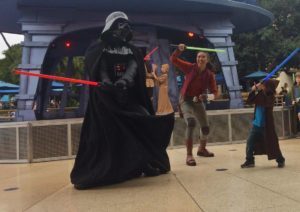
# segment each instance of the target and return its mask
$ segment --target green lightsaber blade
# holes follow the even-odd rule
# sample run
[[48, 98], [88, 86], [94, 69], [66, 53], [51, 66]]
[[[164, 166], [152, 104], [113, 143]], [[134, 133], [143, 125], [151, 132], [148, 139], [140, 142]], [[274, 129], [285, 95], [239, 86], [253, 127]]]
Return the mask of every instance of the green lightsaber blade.
[[[212, 52], [217, 52], [224, 53], [225, 51], [226, 50], [218, 49], [214, 49], [206, 48], [198, 47], [186, 46], [186, 49], [189, 50], [201, 51]], [[176, 47], [179, 45], [171, 44], [172, 47]]]
[[198, 47], [186, 46], [186, 49], [191, 50], [201, 51], [214, 52], [221, 52], [219, 53], [223, 52], [221, 53], [225, 52], [225, 50], [217, 49], [204, 48]]

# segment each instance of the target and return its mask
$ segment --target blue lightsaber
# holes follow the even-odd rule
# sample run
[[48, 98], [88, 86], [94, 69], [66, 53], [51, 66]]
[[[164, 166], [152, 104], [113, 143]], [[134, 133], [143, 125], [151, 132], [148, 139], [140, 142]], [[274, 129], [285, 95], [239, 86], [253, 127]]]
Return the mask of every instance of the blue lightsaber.
[[260, 82], [264, 82], [264, 81], [269, 79], [279, 70], [294, 56], [299, 52], [300, 48], [296, 48], [282, 63], [277, 66], [276, 67], [273, 71], [272, 69], [272, 73], [271, 71], [265, 78], [260, 81]]

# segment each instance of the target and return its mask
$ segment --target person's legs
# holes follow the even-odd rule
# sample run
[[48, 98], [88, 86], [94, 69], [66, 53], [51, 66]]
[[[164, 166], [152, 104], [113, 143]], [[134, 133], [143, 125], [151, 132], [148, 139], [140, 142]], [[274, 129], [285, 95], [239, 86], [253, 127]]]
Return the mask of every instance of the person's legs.
[[280, 149], [279, 143], [278, 141], [278, 145], [279, 153], [276, 159], [276, 161], [278, 164], [278, 168], [283, 168], [285, 165], [285, 158], [284, 158]]
[[253, 126], [250, 132], [249, 136], [247, 140], [246, 149], [246, 159], [245, 163], [241, 165], [241, 168], [245, 168], [254, 167], [255, 165], [253, 153], [254, 153], [254, 144], [256, 140], [261, 140], [261, 137], [263, 137], [263, 128], [259, 128], [255, 126]]
[[195, 160], [193, 156], [193, 134], [194, 130], [196, 127], [196, 120], [194, 116], [194, 109], [192, 104], [194, 104], [191, 102], [185, 101], [181, 103], [181, 107], [183, 114], [184, 119], [186, 123], [185, 142], [187, 150], [187, 153], [186, 164], [190, 166], [195, 166], [196, 164]]
[[204, 104], [202, 103], [196, 103], [195, 106], [195, 116], [196, 116], [201, 128], [200, 135], [199, 137], [200, 143], [197, 153], [198, 156], [209, 157], [214, 157], [214, 153], [209, 152], [206, 148], [207, 141], [209, 132], [209, 125], [207, 115]]

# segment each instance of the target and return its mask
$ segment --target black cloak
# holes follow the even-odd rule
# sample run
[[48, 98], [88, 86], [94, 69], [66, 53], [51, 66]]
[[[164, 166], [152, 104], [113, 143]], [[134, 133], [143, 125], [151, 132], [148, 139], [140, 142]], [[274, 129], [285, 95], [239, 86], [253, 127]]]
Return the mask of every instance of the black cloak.
[[[135, 98], [133, 103], [129, 102], [135, 108], [136, 106], [143, 108], [144, 112], [138, 110], [126, 110], [114, 101], [114, 94], [106, 91], [100, 87], [90, 87], [89, 94], [89, 100], [82, 128], [79, 147], [74, 166], [71, 175], [71, 182], [78, 188], [85, 188], [116, 183], [124, 181], [139, 176], [143, 173], [147, 174], [145, 168], [150, 166], [161, 173], [167, 173], [170, 169], [170, 164], [166, 149], [169, 143], [174, 124], [174, 114], [162, 116], [155, 116], [150, 99], [147, 94], [145, 83], [145, 71], [143, 61], [138, 49], [131, 45], [127, 44], [130, 48], [138, 65], [137, 75], [135, 77], [135, 84], [129, 91]], [[85, 59], [85, 65], [90, 74], [90, 81], [99, 81], [99, 63], [103, 54], [105, 43], [98, 41], [91, 45], [87, 51]]]

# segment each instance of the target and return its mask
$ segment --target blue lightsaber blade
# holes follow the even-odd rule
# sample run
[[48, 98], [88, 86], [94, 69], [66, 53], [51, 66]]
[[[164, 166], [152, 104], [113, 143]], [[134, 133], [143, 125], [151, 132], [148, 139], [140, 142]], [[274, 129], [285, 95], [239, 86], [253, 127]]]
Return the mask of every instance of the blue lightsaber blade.
[[277, 66], [276, 67], [273, 71], [272, 69], [272, 73], [271, 71], [265, 78], [260, 81], [260, 82], [264, 82], [264, 81], [269, 79], [279, 70], [293, 57], [299, 52], [300, 48], [296, 48], [282, 63]]

